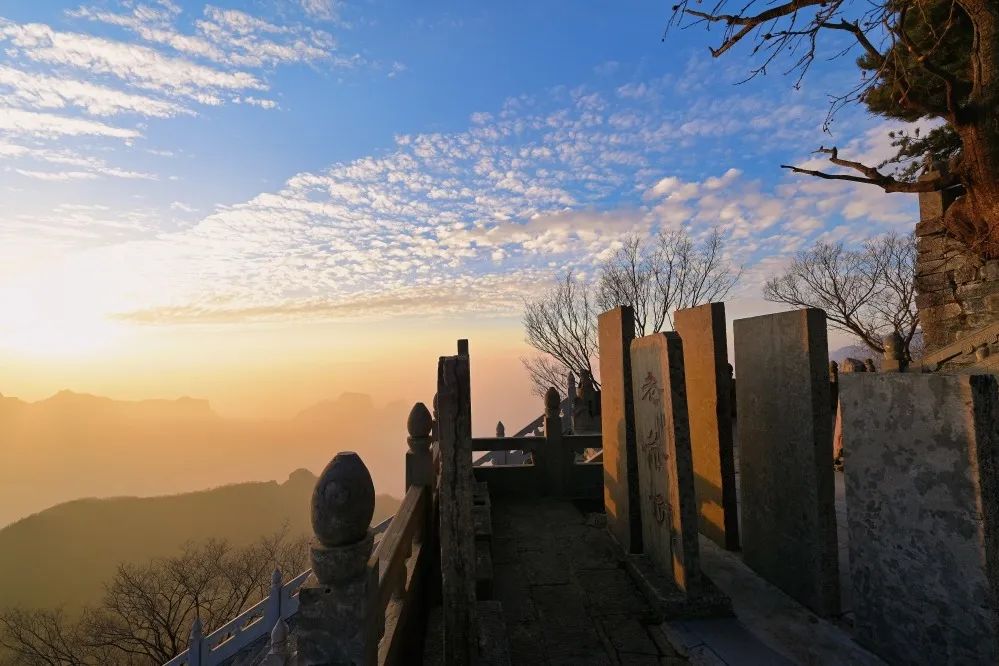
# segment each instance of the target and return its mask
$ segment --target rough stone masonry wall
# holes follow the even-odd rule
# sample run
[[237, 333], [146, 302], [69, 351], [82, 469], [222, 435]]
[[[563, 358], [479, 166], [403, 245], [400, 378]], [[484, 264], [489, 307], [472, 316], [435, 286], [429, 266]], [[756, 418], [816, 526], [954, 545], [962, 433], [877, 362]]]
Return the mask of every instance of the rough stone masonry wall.
[[931, 192], [919, 194], [920, 220], [916, 227], [917, 245], [916, 276], [917, 304], [924, 338], [924, 352], [928, 353], [971, 334], [985, 326], [999, 321], [999, 260], [984, 261], [947, 233], [943, 226], [943, 213], [956, 195], [952, 192]]

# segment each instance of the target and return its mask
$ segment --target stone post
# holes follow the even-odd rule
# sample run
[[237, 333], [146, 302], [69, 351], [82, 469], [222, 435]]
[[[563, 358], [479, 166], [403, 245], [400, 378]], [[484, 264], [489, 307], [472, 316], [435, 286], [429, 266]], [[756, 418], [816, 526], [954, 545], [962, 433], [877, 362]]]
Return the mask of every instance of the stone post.
[[260, 664], [260, 666], [287, 666], [290, 655], [288, 644], [289, 627], [283, 619], [279, 619], [275, 624], [270, 635], [270, 649]]
[[600, 414], [600, 394], [595, 388], [592, 377], [589, 371], [583, 370], [580, 375], [578, 386], [576, 390], [576, 397], [571, 412], [573, 417], [571, 430], [573, 434], [599, 433], [601, 429]]
[[281, 617], [282, 582], [282, 575], [280, 570], [276, 568], [272, 573], [271, 580], [270, 591], [267, 600], [267, 605], [263, 620], [269, 626], [273, 626]]
[[477, 657], [477, 627], [475, 581], [475, 547], [474, 540], [472, 448], [469, 419], [470, 385], [468, 356], [439, 357], [437, 381], [439, 418], [440, 476], [439, 489], [441, 580], [444, 638], [444, 664], [459, 666], [473, 663]]
[[416, 485], [423, 486], [429, 486], [433, 484], [433, 463], [430, 448], [433, 418], [429, 410], [422, 402], [417, 402], [410, 412], [407, 424], [409, 436], [407, 440], [409, 450], [406, 454], [406, 488]]
[[370, 560], [373, 549], [373, 533], [370, 528], [375, 503], [373, 483], [369, 471], [356, 453], [344, 452], [336, 455], [319, 476], [312, 496], [311, 521], [315, 535], [309, 547], [315, 582], [303, 586], [299, 592], [298, 635], [299, 662], [303, 666], [338, 664], [366, 665], [375, 663], [382, 619], [375, 616], [378, 576], [378, 562]]
[[884, 360], [882, 364], [882, 372], [905, 372], [907, 368], [907, 362], [902, 353], [902, 347], [903, 343], [901, 337], [896, 331], [884, 336], [883, 340], [884, 354]]
[[189, 639], [188, 652], [188, 666], [202, 666], [204, 662], [203, 659], [204, 652], [203, 637], [203, 628], [200, 616], [197, 616], [192, 626]]
[[566, 392], [566, 407], [562, 414], [562, 424], [563, 432], [573, 432], [574, 425], [573, 420], [576, 405], [577, 387], [577, 382], [574, 374], [571, 370], [567, 375]]
[[543, 468], [542, 472], [548, 493], [557, 496], [563, 496], [567, 490], [569, 468], [567, 466], [574, 461], [570, 450], [567, 457], [565, 444], [562, 434], [562, 423], [559, 413], [561, 398], [556, 388], [550, 386], [544, 397], [544, 405], [545, 413], [543, 424], [545, 442], [536, 454], [536, 462], [540, 457], [540, 463]]
[[601, 400], [601, 424], [603, 452], [604, 504], [609, 529], [627, 552], [638, 553], [642, 551], [642, 532], [633, 402], [630, 345], [635, 336], [634, 313], [630, 306], [620, 306], [598, 315], [599, 365], [602, 383]]

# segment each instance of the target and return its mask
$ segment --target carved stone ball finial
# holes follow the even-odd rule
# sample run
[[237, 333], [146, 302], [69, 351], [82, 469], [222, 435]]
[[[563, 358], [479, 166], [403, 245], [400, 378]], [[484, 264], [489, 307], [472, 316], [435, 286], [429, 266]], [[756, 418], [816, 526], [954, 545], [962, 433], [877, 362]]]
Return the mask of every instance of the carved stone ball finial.
[[408, 418], [407, 425], [409, 436], [407, 441], [411, 450], [416, 451], [425, 451], [429, 449], [431, 433], [433, 426], [433, 417], [424, 403], [418, 402], [413, 407]]
[[547, 416], [552, 417], [557, 417], [561, 403], [561, 398], [556, 387], [549, 387], [544, 397], [545, 411]]
[[374, 512], [375, 498], [373, 483], [370, 473], [359, 456], [352, 452], [341, 452], [336, 455], [325, 468], [318, 479], [312, 496], [311, 521], [316, 538], [323, 546], [334, 547], [359, 542], [366, 536]]

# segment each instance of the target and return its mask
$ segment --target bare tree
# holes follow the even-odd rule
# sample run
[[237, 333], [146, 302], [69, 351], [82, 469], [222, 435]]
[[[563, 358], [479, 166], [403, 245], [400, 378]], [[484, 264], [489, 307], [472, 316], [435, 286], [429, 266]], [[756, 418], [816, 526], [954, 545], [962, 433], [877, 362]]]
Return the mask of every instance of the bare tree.
[[535, 392], [541, 395], [551, 386], [563, 386], [567, 371], [579, 373], [583, 370], [589, 371], [592, 376], [592, 362], [597, 353], [596, 314], [590, 295], [591, 285], [580, 282], [571, 271], [558, 276], [555, 286], [548, 290], [538, 299], [525, 301], [523, 321], [527, 343], [539, 352], [542, 356], [521, 359], [530, 376]]
[[595, 377], [593, 366], [598, 354], [596, 326], [596, 313], [621, 305], [631, 305], [635, 311], [637, 336], [673, 327], [672, 315], [676, 310], [724, 298], [739, 279], [742, 270], [733, 266], [724, 253], [724, 241], [716, 228], [699, 244], [684, 230], [661, 232], [648, 241], [637, 236], [628, 237], [614, 254], [600, 266], [595, 282], [581, 282], [570, 272], [559, 277], [556, 286], [538, 299], [526, 302], [523, 320], [528, 343], [540, 353], [537, 357], [522, 359], [537, 393], [542, 394], [550, 386], [562, 386], [569, 371], [579, 374], [585, 370]]
[[833, 244], [820, 242], [798, 254], [784, 274], [770, 278], [765, 284], [763, 294], [767, 300], [797, 307], [814, 307], [823, 309], [832, 327], [854, 334], [866, 347], [879, 354], [883, 353], [882, 337], [894, 331], [903, 339], [903, 351], [910, 359], [916, 350], [911, 348], [919, 327], [918, 311], [915, 305], [914, 277], [916, 250], [914, 237], [890, 234], [867, 241], [861, 250], [846, 250], [842, 243]]
[[596, 302], [602, 311], [621, 305], [631, 305], [635, 312], [636, 336], [673, 328], [672, 314], [677, 310], [724, 298], [741, 276], [741, 269], [734, 268], [724, 255], [724, 243], [719, 229], [713, 229], [703, 243], [697, 245], [684, 230], [661, 232], [652, 243], [645, 244], [637, 235], [626, 239], [623, 246], [602, 266], [597, 284]]
[[68, 620], [62, 610], [12, 608], [0, 613], [0, 647], [7, 651], [8, 655], [0, 658], [0, 663], [11, 666], [18, 664], [56, 666], [89, 666], [99, 663], [97, 652], [85, 645], [76, 624]]
[[98, 607], [85, 609], [78, 621], [70, 622], [61, 610], [35, 610], [9, 609], [0, 614], [0, 646], [16, 658], [13, 663], [31, 666], [94, 666], [106, 664], [162, 664], [186, 649], [189, 633], [195, 618], [200, 617], [207, 630], [211, 630], [223, 624], [267, 594], [273, 568], [296, 574], [306, 568], [305, 555], [307, 551], [304, 539], [289, 539], [284, 530], [248, 546], [237, 549], [224, 540], [211, 540], [198, 544], [187, 544], [178, 555], [154, 560], [142, 565], [123, 564], [106, 587], [104, 596]]

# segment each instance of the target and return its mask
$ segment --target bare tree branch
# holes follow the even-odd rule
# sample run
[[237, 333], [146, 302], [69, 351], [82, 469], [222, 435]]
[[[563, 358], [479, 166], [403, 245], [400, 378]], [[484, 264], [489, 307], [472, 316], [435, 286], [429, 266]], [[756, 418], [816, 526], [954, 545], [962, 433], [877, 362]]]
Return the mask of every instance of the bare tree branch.
[[914, 272], [916, 252], [914, 236], [887, 235], [867, 242], [862, 251], [847, 251], [842, 244], [819, 243], [797, 255], [786, 272], [767, 281], [763, 293], [765, 299], [799, 308], [814, 307], [823, 309], [832, 327], [854, 334], [865, 345], [876, 353], [883, 353], [882, 337], [888, 332], [897, 332], [902, 337], [907, 354], [919, 327], [918, 312], [915, 306]]

